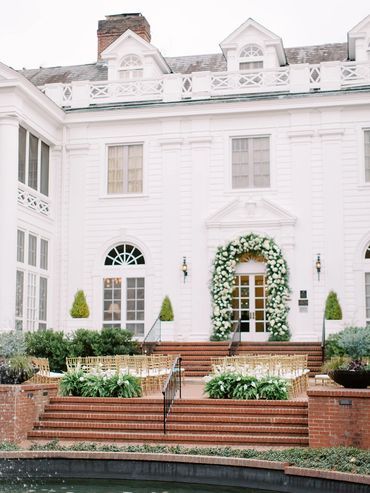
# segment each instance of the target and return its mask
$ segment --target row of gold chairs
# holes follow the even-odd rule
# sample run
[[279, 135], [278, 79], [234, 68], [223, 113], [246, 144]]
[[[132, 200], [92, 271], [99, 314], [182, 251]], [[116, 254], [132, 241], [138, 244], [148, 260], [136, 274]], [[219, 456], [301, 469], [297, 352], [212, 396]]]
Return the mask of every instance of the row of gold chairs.
[[78, 368], [82, 369], [86, 373], [100, 374], [106, 372], [118, 372], [131, 375], [138, 378], [145, 394], [157, 391], [161, 389], [171, 370], [175, 359], [173, 355], [154, 354], [149, 356], [143, 355], [125, 355], [107, 356], [89, 357], [67, 358], [66, 361], [68, 371], [74, 370]]
[[214, 358], [211, 359], [212, 369], [212, 373], [216, 375], [227, 372], [238, 373], [254, 376], [260, 378], [271, 376], [283, 378], [289, 381], [290, 385], [290, 395], [293, 397], [302, 392], [306, 391], [308, 386], [308, 377], [309, 371], [307, 368], [307, 355], [298, 355], [250, 354], [248, 355], [243, 355]]

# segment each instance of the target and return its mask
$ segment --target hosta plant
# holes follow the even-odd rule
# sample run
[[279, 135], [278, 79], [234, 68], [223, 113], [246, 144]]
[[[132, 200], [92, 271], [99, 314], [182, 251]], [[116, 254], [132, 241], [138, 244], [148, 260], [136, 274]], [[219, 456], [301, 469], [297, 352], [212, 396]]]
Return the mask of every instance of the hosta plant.
[[284, 379], [276, 377], [268, 377], [259, 379], [253, 376], [243, 375], [236, 373], [225, 373], [212, 378], [205, 384], [205, 391], [212, 399], [232, 399], [253, 400], [257, 399], [280, 400], [288, 400], [289, 383]]

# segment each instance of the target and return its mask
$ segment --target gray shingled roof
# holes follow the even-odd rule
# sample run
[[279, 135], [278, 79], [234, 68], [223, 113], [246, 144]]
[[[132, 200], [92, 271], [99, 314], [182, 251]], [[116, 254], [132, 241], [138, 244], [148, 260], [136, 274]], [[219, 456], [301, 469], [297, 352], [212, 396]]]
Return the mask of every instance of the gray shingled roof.
[[[90, 64], [69, 66], [65, 66], [20, 70], [19, 72], [23, 75], [36, 86], [41, 86], [45, 84], [62, 82], [67, 83], [74, 81], [91, 80], [107, 80], [107, 67], [103, 64], [99, 62]], [[347, 43], [334, 43], [332, 44], [287, 48], [286, 52], [288, 63], [292, 64], [303, 63], [317, 64], [324, 61], [343, 61], [347, 59]], [[190, 56], [167, 57], [166, 61], [174, 73], [181, 73], [185, 74], [200, 71], [206, 71], [221, 72], [226, 70], [226, 61], [222, 53], [217, 54], [199, 55]]]

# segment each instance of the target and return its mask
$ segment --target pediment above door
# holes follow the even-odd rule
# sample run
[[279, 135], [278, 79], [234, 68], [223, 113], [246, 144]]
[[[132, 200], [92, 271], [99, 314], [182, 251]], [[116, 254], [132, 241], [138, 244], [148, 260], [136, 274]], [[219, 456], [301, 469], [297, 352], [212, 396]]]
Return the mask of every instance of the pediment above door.
[[237, 199], [227, 204], [207, 219], [206, 223], [207, 229], [217, 228], [221, 229], [226, 228], [239, 228], [250, 229], [254, 227], [262, 228], [269, 227], [294, 226], [297, 218], [288, 211], [274, 203], [265, 199], [253, 200], [245, 200]]

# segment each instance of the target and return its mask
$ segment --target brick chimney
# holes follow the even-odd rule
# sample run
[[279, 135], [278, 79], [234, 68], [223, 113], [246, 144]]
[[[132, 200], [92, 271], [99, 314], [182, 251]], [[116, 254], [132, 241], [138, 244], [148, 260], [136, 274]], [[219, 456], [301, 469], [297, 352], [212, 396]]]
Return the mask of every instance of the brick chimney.
[[99, 20], [97, 33], [98, 39], [98, 60], [101, 60], [101, 53], [111, 44], [127, 30], [131, 30], [148, 42], [151, 42], [150, 26], [145, 17], [140, 13], [125, 13], [127, 14], [108, 15], [105, 20]]

